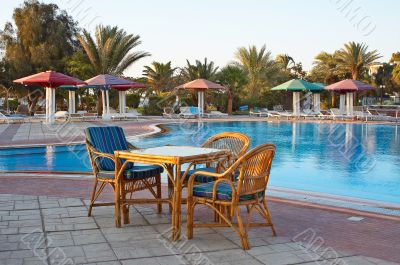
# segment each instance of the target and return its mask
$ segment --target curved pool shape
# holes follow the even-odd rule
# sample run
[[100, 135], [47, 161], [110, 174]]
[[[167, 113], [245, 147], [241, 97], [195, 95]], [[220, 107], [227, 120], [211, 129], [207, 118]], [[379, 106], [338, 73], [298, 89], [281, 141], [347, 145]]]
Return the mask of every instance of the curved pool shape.
[[[132, 140], [133, 144], [140, 147], [149, 147], [169, 144], [176, 145], [199, 145], [211, 135], [225, 131], [237, 131], [247, 134], [251, 139], [252, 147], [263, 143], [272, 142], [278, 147], [274, 161], [269, 185], [291, 189], [295, 189], [395, 203], [400, 203], [400, 128], [396, 126], [364, 124], [267, 122], [227, 122], [211, 123], [194, 123], [172, 124], [165, 126], [170, 132], [149, 137], [145, 137]], [[58, 146], [23, 148], [7, 149], [0, 150], [0, 170], [14, 171], [19, 170], [50, 171], [91, 171], [86, 151], [83, 145], [69, 146]]]

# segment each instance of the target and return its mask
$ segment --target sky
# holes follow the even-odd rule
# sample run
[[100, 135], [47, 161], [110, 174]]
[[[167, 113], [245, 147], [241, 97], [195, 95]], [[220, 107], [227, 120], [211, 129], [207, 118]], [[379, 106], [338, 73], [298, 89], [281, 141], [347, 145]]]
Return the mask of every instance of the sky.
[[[80, 27], [93, 32], [97, 24], [116, 25], [131, 33], [141, 35], [142, 44], [137, 49], [149, 52], [153, 55], [139, 61], [128, 69], [125, 75], [137, 77], [141, 76], [144, 65], [148, 65], [153, 61], [167, 62], [171, 60], [174, 67], [184, 66], [187, 58], [192, 63], [197, 59], [203, 60], [205, 56], [221, 67], [235, 60], [235, 52], [239, 47], [253, 45], [260, 47], [265, 44], [274, 58], [277, 54], [286, 53], [293, 57], [296, 62], [301, 62], [306, 71], [312, 67], [314, 57], [321, 51], [332, 52], [343, 47], [344, 43], [351, 41], [364, 42], [372, 49], [377, 49], [383, 57], [379, 61], [388, 61], [392, 53], [400, 50], [400, 37], [397, 18], [400, 7], [400, 0], [307, 0], [302, 1], [288, 0], [113, 0], [42, 0], [42, 2], [57, 4], [61, 9], [65, 9], [79, 23]], [[24, 0], [2, 0], [0, 11], [0, 26], [3, 27], [5, 22], [12, 20], [13, 9], [21, 5]]]

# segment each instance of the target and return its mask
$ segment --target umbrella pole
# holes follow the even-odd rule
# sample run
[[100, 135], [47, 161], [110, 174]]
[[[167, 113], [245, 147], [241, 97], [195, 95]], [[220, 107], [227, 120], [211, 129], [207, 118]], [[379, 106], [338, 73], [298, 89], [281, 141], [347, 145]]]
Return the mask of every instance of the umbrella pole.
[[294, 116], [299, 116], [300, 114], [300, 92], [296, 92], [298, 91], [294, 92], [293, 93], [293, 112]]
[[319, 113], [320, 111], [320, 93], [314, 93], [313, 97], [314, 103], [313, 101], [314, 105], [314, 111], [315, 113]]
[[110, 110], [109, 99], [109, 90], [106, 90], [106, 105], [107, 109], [106, 113], [107, 111], [107, 116], [111, 115], [110, 114]]
[[341, 115], [345, 114], [345, 107], [346, 95], [341, 93], [340, 96], [340, 107], [339, 105], [340, 113]]
[[122, 112], [122, 113], [126, 113], [126, 91], [122, 91], [123, 106], [122, 104], [123, 107]]
[[49, 123], [49, 103], [50, 105], [49, 96], [50, 98], [49, 88], [46, 87], [45, 90], [46, 95], [45, 106], [45, 123]]
[[102, 104], [103, 110], [102, 113], [103, 111], [102, 115], [104, 121], [105, 120], [107, 119], [107, 115], [106, 102], [105, 90], [101, 90], [102, 98]]
[[70, 112], [74, 114], [76, 111], [76, 100], [75, 96], [76, 92], [74, 91], [72, 91], [72, 112]]
[[56, 110], [56, 104], [55, 95], [56, 97], [55, 89], [51, 88], [52, 94], [52, 110], [50, 118], [50, 123], [53, 124], [54, 122], [54, 117], [55, 119], [54, 115]]

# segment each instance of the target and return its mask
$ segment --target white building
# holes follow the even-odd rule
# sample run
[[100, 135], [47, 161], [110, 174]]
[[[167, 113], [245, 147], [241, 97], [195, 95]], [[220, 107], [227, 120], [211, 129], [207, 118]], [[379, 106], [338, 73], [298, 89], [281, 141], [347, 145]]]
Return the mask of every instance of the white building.
[[377, 73], [379, 68], [383, 66], [383, 63], [376, 63], [372, 64], [368, 66], [369, 70], [369, 75], [371, 75], [371, 76], [376, 74]]

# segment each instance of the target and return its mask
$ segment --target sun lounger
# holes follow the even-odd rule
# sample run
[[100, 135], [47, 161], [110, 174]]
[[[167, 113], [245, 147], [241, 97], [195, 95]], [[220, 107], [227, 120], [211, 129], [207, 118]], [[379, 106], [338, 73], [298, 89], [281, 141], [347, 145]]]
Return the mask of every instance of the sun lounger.
[[199, 115], [198, 111], [197, 114], [193, 111], [190, 109], [195, 107], [181, 107], [180, 110], [179, 116], [183, 118], [195, 118], [199, 116]]
[[97, 119], [98, 119], [98, 115], [95, 113], [83, 113], [82, 118], [83, 121], [93, 121]]
[[69, 113], [66, 111], [58, 111], [54, 114], [54, 118], [57, 120], [63, 120], [67, 121], [69, 116]]
[[302, 117], [306, 119], [307, 118], [314, 119], [318, 118], [318, 114], [320, 113], [317, 113], [310, 109], [303, 109], [300, 114], [300, 117]]
[[75, 113], [71, 114], [69, 114], [69, 120], [72, 121], [82, 121], [83, 119], [83, 114]]
[[0, 112], [0, 122], [7, 123], [14, 123], [27, 121], [28, 120], [23, 117], [10, 116], [4, 115], [4, 114]]
[[333, 119], [334, 117], [332, 116], [330, 111], [326, 110], [320, 110], [318, 114], [317, 112], [317, 117], [321, 119]]
[[268, 112], [262, 110], [257, 107], [254, 107], [254, 108], [250, 110], [249, 115], [252, 116], [264, 117], [268, 117]]
[[396, 118], [394, 117], [389, 116], [385, 114], [380, 113], [378, 110], [371, 109], [367, 109], [367, 113], [369, 114], [368, 118], [372, 120], [385, 121], [396, 121]]
[[203, 115], [209, 118], [216, 117], [218, 118], [219, 117], [227, 117], [228, 115], [228, 114], [220, 112], [221, 111], [210, 111], [209, 113], [206, 113]]
[[169, 107], [165, 108], [163, 108], [163, 117], [166, 118], [174, 119], [179, 118], [179, 114], [176, 114], [173, 108]]
[[352, 119], [355, 117], [353, 116], [349, 116], [345, 114], [341, 114], [339, 109], [335, 108], [331, 108], [330, 111], [331, 114], [334, 120], [339, 119], [343, 120], [348, 119]]

